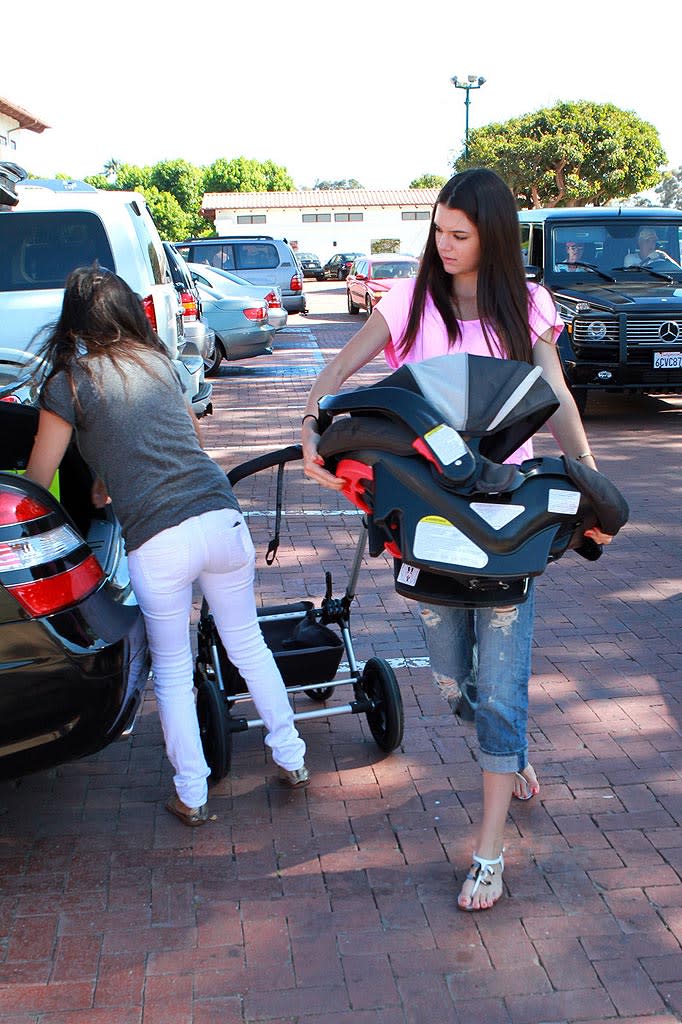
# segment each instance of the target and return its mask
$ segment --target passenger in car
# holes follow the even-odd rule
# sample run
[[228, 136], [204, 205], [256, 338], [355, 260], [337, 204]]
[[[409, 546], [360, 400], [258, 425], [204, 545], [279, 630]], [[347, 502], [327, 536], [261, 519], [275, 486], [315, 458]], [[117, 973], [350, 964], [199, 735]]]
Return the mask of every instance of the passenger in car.
[[74, 270], [67, 280], [60, 318], [47, 340], [43, 354], [53, 368], [42, 390], [38, 431], [26, 475], [48, 487], [75, 431], [81, 453], [102, 484], [93, 489], [93, 504], [100, 505], [111, 500], [126, 543], [131, 580], [144, 617], [152, 661], [154, 688], [168, 756], [175, 770], [175, 789], [165, 808], [189, 827], [208, 822], [207, 781], [210, 771], [203, 753], [193, 691], [193, 666], [189, 629], [193, 584], [197, 582], [207, 600], [229, 658], [244, 678], [267, 730], [266, 740], [283, 781], [294, 787], [306, 785], [309, 777], [304, 761], [305, 745], [294, 726], [293, 713], [282, 678], [259, 627], [253, 584], [255, 552], [244, 518], [226, 475], [201, 448], [195, 416], [184, 399], [180, 382], [164, 347], [147, 320], [138, 297], [120, 277], [96, 266]]

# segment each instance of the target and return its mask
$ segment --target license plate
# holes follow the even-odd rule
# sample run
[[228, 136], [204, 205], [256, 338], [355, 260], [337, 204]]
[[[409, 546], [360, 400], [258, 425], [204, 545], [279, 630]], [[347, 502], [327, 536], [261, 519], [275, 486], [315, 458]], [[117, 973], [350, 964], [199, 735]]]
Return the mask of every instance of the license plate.
[[677, 369], [682, 368], [682, 351], [680, 352], [653, 352], [653, 368], [666, 370], [669, 369]]

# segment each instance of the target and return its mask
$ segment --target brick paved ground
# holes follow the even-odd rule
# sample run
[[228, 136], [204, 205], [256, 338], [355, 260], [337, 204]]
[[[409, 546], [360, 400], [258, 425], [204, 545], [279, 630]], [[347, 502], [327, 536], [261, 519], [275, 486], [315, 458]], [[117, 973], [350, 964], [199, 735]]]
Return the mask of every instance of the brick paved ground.
[[[543, 786], [540, 799], [513, 806], [507, 844], [507, 894], [494, 911], [470, 916], [456, 911], [455, 894], [468, 861], [480, 800], [471, 731], [449, 715], [431, 685], [416, 608], [394, 594], [389, 564], [381, 558], [364, 563], [352, 615], [354, 650], [360, 661], [377, 654], [396, 663], [407, 718], [403, 747], [382, 757], [361, 718], [345, 715], [301, 723], [314, 780], [306, 792], [291, 793], [277, 784], [258, 729], [235, 736], [232, 774], [211, 792], [215, 821], [199, 831], [185, 829], [162, 809], [171, 782], [152, 696], [148, 696], [132, 742], [117, 744], [96, 757], [0, 787], [0, 1023], [16, 1024], [530, 1024], [619, 1020], [671, 1024], [682, 1019], [682, 728], [680, 679], [682, 664], [680, 481], [682, 403], [650, 399], [595, 402], [587, 425], [602, 468], [624, 489], [632, 507], [632, 523], [600, 562], [588, 564], [569, 554], [540, 579], [532, 684], [531, 753]], [[313, 313], [291, 319], [296, 329], [280, 335], [274, 357], [229, 366], [216, 384], [216, 414], [205, 426], [206, 444], [225, 467], [293, 441], [311, 374], [351, 333], [349, 316]], [[276, 565], [259, 573], [259, 600], [321, 599], [327, 568], [343, 590], [355, 541], [356, 517], [316, 511], [349, 512], [342, 498], [320, 491], [293, 468], [286, 497], [288, 531]], [[247, 512], [272, 508], [273, 483], [253, 477], [239, 491]], [[269, 526], [261, 514], [249, 518], [262, 552]], [[385, 372], [379, 363], [364, 373], [365, 381]], [[329, 704], [346, 702], [340, 686]], [[553, 450], [545, 434], [539, 449]]]

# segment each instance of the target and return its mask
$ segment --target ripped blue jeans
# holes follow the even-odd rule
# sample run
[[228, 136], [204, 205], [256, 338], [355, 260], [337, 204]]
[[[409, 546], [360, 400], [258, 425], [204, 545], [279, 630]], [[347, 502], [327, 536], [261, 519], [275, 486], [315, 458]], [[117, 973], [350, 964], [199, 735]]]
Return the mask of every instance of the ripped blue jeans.
[[502, 773], [523, 771], [527, 763], [528, 684], [530, 675], [535, 596], [533, 580], [525, 603], [511, 607], [501, 603], [499, 608], [463, 608], [443, 606], [423, 606], [421, 610], [434, 678], [444, 698], [453, 706], [461, 694], [474, 688], [477, 695], [474, 718], [479, 748], [479, 765], [486, 771]]

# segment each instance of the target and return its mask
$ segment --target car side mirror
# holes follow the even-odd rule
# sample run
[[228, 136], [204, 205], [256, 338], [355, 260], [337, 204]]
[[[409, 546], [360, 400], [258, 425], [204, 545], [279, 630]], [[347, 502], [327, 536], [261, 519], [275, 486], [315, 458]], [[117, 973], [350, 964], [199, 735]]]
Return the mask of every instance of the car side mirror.
[[530, 265], [530, 264], [525, 267], [525, 277], [527, 281], [539, 281], [541, 276], [541, 268], [535, 265]]
[[368, 279], [367, 275], [362, 273], [356, 273], [355, 275], [356, 279], [360, 281], [364, 281]]

